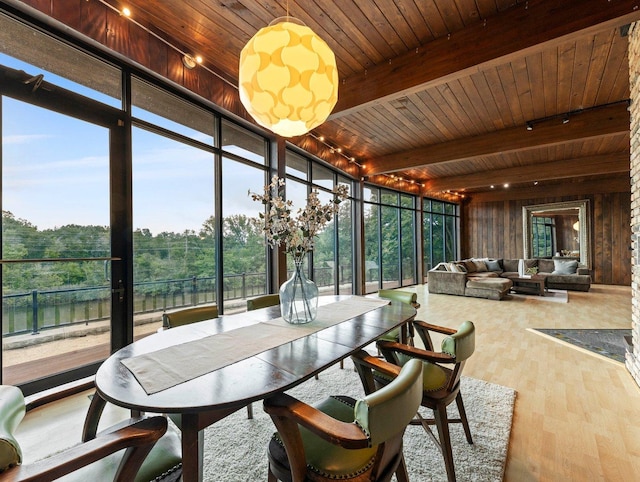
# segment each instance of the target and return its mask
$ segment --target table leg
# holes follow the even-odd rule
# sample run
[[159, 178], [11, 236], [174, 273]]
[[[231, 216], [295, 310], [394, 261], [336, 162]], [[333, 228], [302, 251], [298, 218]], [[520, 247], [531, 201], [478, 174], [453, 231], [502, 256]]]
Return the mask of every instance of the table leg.
[[182, 453], [183, 469], [182, 478], [183, 482], [203, 482], [203, 457], [204, 435], [204, 430], [198, 430], [198, 414], [182, 414]]

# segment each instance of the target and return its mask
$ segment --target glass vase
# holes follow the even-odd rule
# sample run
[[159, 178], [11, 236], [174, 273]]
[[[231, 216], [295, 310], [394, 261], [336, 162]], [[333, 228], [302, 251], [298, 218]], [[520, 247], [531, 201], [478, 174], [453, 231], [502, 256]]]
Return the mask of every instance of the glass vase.
[[294, 270], [292, 276], [285, 282], [281, 286], [279, 292], [280, 296], [281, 314], [285, 321], [292, 324], [301, 324], [308, 323], [314, 320], [317, 316], [318, 294], [318, 289], [315, 283], [306, 277], [302, 266], [303, 262], [296, 260]]

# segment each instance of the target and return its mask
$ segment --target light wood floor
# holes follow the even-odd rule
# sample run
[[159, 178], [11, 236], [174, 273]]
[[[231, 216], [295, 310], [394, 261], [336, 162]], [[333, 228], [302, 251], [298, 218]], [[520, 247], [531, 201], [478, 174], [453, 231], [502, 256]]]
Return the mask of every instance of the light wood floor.
[[[517, 391], [517, 395], [505, 477], [506, 482], [550, 481], [634, 481], [640, 478], [640, 389], [622, 364], [570, 347], [527, 330], [531, 328], [631, 328], [631, 296], [629, 287], [595, 285], [589, 293], [570, 292], [567, 304], [540, 301], [534, 298], [494, 301], [443, 295], [429, 295], [425, 284], [407, 289], [416, 290], [421, 307], [417, 318], [455, 328], [464, 319], [472, 320], [477, 328], [476, 351], [465, 367], [466, 375], [511, 387]], [[61, 406], [60, 422], [66, 427], [66, 436], [47, 422], [48, 434], [74, 441], [78, 440], [87, 400], [85, 394], [75, 409], [68, 405]], [[44, 450], [43, 421], [33, 417], [21, 432], [19, 441]]]
[[552, 340], [527, 330], [531, 328], [631, 328], [631, 292], [629, 287], [594, 285], [589, 293], [570, 292], [567, 304], [539, 301], [533, 298], [497, 301], [428, 294], [426, 284], [416, 288], [421, 306], [417, 316], [426, 321], [453, 327], [467, 318], [475, 323], [477, 332], [476, 351], [465, 367], [466, 375], [514, 388], [517, 392], [505, 477], [505, 481], [640, 481], [640, 389], [623, 365]]

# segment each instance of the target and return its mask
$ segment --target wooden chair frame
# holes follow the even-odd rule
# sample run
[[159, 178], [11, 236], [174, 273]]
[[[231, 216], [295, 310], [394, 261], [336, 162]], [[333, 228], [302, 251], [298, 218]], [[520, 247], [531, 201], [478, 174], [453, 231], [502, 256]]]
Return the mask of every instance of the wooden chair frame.
[[[473, 441], [460, 389], [460, 379], [466, 360], [459, 360], [449, 354], [432, 351], [434, 347], [430, 332], [435, 332], [447, 335], [456, 335], [457, 330], [432, 324], [414, 319], [413, 325], [425, 346], [426, 350], [394, 342], [379, 340], [376, 345], [385, 358], [391, 363], [400, 364], [399, 353], [431, 363], [436, 364], [446, 373], [448, 383], [442, 388], [435, 391], [425, 391], [423, 395], [422, 406], [433, 410], [434, 418], [424, 418], [417, 412], [416, 419], [411, 423], [421, 425], [439, 448], [444, 458], [448, 481], [452, 482], [456, 480], [449, 428], [450, 423], [462, 423], [467, 442], [473, 445]], [[453, 419], [448, 418], [446, 407], [455, 400], [460, 417]], [[436, 425], [438, 432], [438, 438], [430, 429], [429, 425]], [[375, 382], [385, 383], [378, 378], [369, 382], [375, 387]], [[454, 365], [450, 369], [444, 365]]]
[[[0, 474], [0, 482], [26, 481], [41, 482], [52, 481], [119, 451], [126, 449], [117, 471], [115, 482], [129, 482], [134, 479], [143, 462], [155, 444], [165, 433], [167, 429], [167, 421], [165, 417], [157, 416], [148, 418], [140, 418], [127, 420], [99, 434], [92, 439], [46, 458], [37, 462], [10, 467]], [[49, 391], [43, 398], [31, 397], [25, 400], [25, 407], [27, 411], [43, 405], [57, 398]], [[75, 393], [80, 385], [76, 385], [69, 391]]]

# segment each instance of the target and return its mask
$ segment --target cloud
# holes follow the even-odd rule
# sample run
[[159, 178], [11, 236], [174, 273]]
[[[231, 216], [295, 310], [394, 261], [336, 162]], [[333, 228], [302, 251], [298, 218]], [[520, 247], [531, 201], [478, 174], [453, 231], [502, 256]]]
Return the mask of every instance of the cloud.
[[14, 144], [27, 144], [31, 142], [54, 137], [50, 135], [40, 134], [30, 134], [28, 135], [7, 135], [2, 137], [2, 143], [5, 145]]

